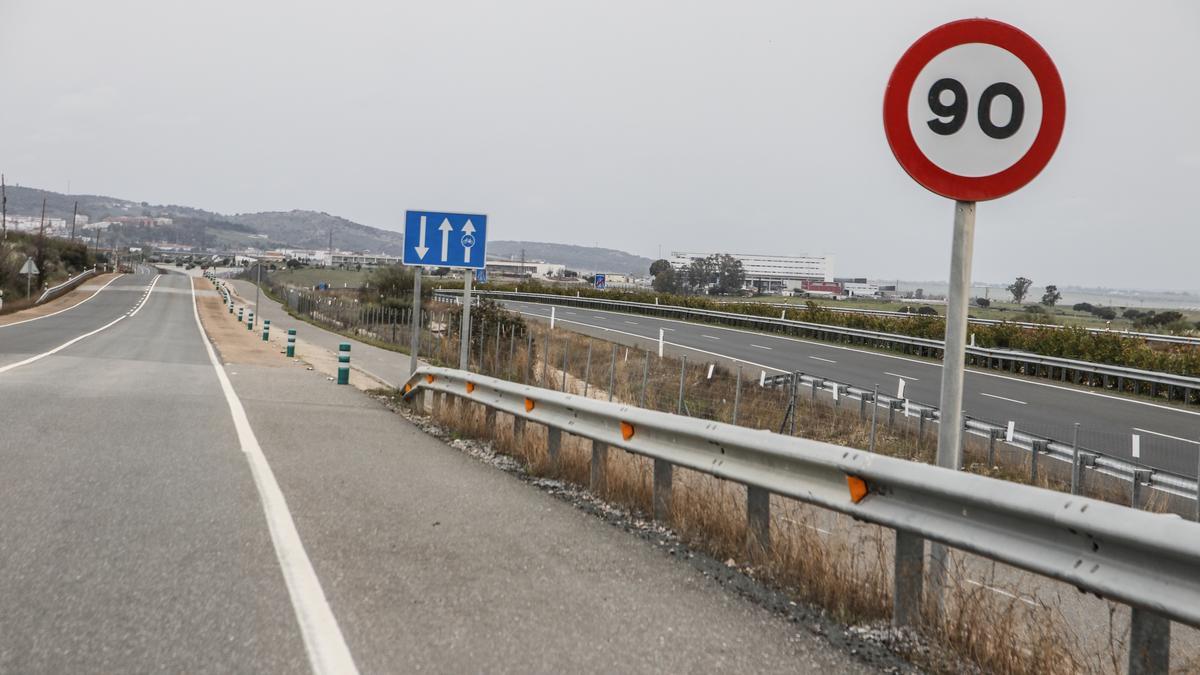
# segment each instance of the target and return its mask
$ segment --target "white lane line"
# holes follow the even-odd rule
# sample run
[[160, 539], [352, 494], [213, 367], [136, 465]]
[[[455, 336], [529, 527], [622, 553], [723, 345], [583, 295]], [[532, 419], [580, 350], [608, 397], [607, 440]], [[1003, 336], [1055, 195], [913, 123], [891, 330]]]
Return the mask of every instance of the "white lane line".
[[1037, 608], [1040, 605], [1035, 601], [1022, 596], [1018, 596], [1012, 593], [996, 587], [990, 586], [974, 580], [967, 579], [966, 582], [986, 589], [1001, 595], [1010, 599], [1019, 600], [1026, 604]]
[[995, 399], [1002, 400], [1022, 405], [1027, 405], [1027, 402], [1022, 401], [1015, 399], [991, 394], [983, 392], [980, 392], [980, 395], [983, 396]]
[[1188, 439], [1163, 433], [1141, 428], [1133, 427], [1133, 430], [1144, 433], [1158, 436], [1186, 443], [1191, 444], [1200, 444], [1200, 441], [1192, 439]]
[[674, 332], [676, 330], [675, 329], [667, 327], [660, 327], [661, 329], [662, 330], [670, 332]]
[[243, 407], [218, 360], [199, 318], [194, 284], [192, 290], [194, 318], [210, 361], [215, 371], [231, 413], [240, 445], [247, 458], [260, 497], [273, 544], [304, 641], [311, 668], [316, 675], [335, 674], [354, 674], [358, 671], [294, 524], [284, 496], [263, 453]]
[[76, 308], [93, 298], [111, 284], [124, 275], [117, 275], [112, 279], [98, 289], [91, 295], [84, 299], [74, 305], [52, 313], [11, 323], [0, 325], [0, 329], [15, 326], [34, 321], [51, 317]]
[[720, 338], [714, 336], [703, 334], [702, 333], [702, 337], [705, 338], [713, 340], [720, 340]]
[[773, 348], [769, 347], [756, 344], [751, 344], [750, 346], [766, 350], [770, 350]]
[[811, 356], [810, 354], [809, 358], [812, 359], [830, 363], [835, 364], [838, 362], [833, 360], [817, 356]]
[[[680, 349], [685, 349], [710, 356], [729, 360], [738, 363], [744, 363], [761, 369], [774, 371], [780, 373], [785, 373], [790, 371], [776, 367], [730, 356], [664, 340], [662, 344]], [[612, 329], [576, 321], [563, 319], [559, 321], [627, 336], [638, 339], [650, 341], [655, 347], [658, 343], [658, 338], [650, 337], [616, 329]], [[530, 312], [521, 312], [517, 313], [529, 316], [540, 316]]]
[[[57, 353], [86, 338], [106, 330], [121, 321], [134, 315], [148, 302], [150, 295], [148, 294], [142, 297], [138, 305], [130, 312], [123, 314], [112, 321], [94, 330], [72, 339], [46, 352], [32, 356], [24, 360], [0, 367], [0, 374], [35, 362]], [[150, 285], [151, 291], [157, 283], [160, 277], [156, 276]]]
[[639, 323], [637, 322], [625, 320], [624, 323], [632, 325], [639, 325]]
[[896, 373], [885, 371], [884, 374], [894, 376], [902, 379], [915, 381], [919, 381], [919, 378], [911, 377], [912, 376], [901, 375]]
[[604, 320], [607, 318], [600, 316], [592, 315], [592, 317], [591, 318], [599, 320]]
[[[1134, 399], [1123, 396], [1101, 393], [1093, 391], [982, 370], [966, 369], [966, 375], [988, 377], [1077, 394], [1103, 398], [1118, 402], [1155, 408], [1169, 412], [1200, 417], [1200, 411], [1190, 410], [1172, 406]], [[767, 334], [762, 332], [714, 325], [705, 325], [708, 329], [733, 332], [760, 337], [813, 345], [857, 353], [869, 357], [879, 357], [926, 367], [943, 368], [940, 361], [931, 361], [817, 341], [786, 336]], [[672, 319], [658, 319], [664, 321], [692, 326], [701, 325], [695, 322]], [[772, 367], [772, 371], [789, 372], [782, 369]], [[723, 358], [737, 360], [730, 356], [717, 354]], [[619, 311], [611, 314], [622, 315]]]

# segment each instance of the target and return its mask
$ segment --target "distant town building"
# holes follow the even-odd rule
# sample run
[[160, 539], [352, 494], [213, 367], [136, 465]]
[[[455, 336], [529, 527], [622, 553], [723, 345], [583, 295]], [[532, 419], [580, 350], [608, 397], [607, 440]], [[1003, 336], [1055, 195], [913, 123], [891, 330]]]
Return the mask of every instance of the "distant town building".
[[[797, 287], [798, 283], [806, 280], [815, 281], [833, 281], [834, 256], [792, 256], [745, 254], [731, 253], [732, 256], [740, 261], [745, 273], [745, 284], [747, 288], [753, 288], [762, 292], [777, 292]], [[713, 253], [681, 252], [673, 252], [668, 262], [677, 270], [683, 270], [690, 266], [693, 261], [709, 257]]]
[[562, 276], [566, 270], [566, 266], [561, 264], [554, 264], [541, 261], [528, 260], [524, 262], [507, 260], [488, 260], [485, 264], [488, 276], [539, 277], [555, 277]]
[[373, 267], [391, 266], [402, 263], [402, 258], [395, 256], [390, 256], [382, 254], [364, 254], [335, 252], [330, 256], [331, 266], [336, 268]]
[[844, 294], [851, 297], [879, 297], [881, 289], [878, 284], [872, 284], [865, 278], [838, 278], [834, 280], [841, 284]]

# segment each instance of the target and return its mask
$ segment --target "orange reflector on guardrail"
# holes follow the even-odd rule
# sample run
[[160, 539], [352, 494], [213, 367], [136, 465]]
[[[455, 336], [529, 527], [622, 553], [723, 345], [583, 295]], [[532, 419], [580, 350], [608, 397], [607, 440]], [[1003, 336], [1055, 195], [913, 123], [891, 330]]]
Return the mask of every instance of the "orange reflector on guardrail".
[[535, 401], [532, 399], [527, 397], [525, 400], [525, 408], [526, 412], [531, 412], [535, 407]]
[[868, 489], [867, 485], [863, 479], [853, 476], [847, 475], [847, 481], [852, 502], [858, 504], [868, 493]]
[[430, 374], [426, 376], [427, 383], [433, 383], [435, 379], [434, 375]]
[[475, 387], [474, 383], [468, 381], [465, 386], [467, 393], [471, 393], [474, 391]]
[[404, 391], [405, 395], [406, 394], [410, 393], [412, 389], [412, 385], [410, 384], [405, 384]]
[[625, 421], [621, 421], [620, 424], [622, 436], [624, 440], [630, 440], [634, 436], [635, 430], [633, 425]]

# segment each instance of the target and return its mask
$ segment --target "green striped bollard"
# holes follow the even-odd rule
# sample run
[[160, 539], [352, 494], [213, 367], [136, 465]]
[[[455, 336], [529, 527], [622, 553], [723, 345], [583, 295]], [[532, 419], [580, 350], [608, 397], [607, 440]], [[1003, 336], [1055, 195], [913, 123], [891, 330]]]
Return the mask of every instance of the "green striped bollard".
[[286, 349], [286, 357], [290, 358], [294, 358], [295, 354], [296, 329], [292, 328], [288, 329], [288, 333]]
[[249, 311], [246, 324], [247, 330], [252, 331], [254, 326], [254, 311]]
[[269, 341], [270, 320], [264, 320], [263, 322], [262, 341]]
[[337, 384], [341, 385], [345, 385], [349, 383], [350, 361], [350, 351], [351, 347], [350, 343], [342, 342], [339, 346]]
[[244, 307], [239, 307], [238, 310], [237, 314], [237, 318], [239, 323], [243, 322], [244, 311]]

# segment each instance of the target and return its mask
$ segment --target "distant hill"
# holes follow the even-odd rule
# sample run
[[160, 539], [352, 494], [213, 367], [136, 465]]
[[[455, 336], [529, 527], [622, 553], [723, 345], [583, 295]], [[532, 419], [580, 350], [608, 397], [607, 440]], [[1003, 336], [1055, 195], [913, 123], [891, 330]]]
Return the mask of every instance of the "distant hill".
[[330, 230], [332, 226], [335, 247], [348, 250], [396, 255], [402, 255], [403, 234], [397, 232], [371, 227], [322, 212], [294, 210], [286, 212], [261, 212], [229, 216], [230, 220], [251, 227], [258, 233], [267, 235], [271, 241], [282, 242], [293, 248], [324, 249], [328, 247]]
[[[12, 215], [39, 215], [43, 197], [46, 201], [47, 217], [69, 219], [75, 201], [79, 202], [78, 213], [88, 216], [90, 222], [122, 216], [172, 218], [172, 225], [115, 225], [103, 235], [106, 246], [114, 237], [119, 245], [136, 245], [151, 241], [232, 250], [248, 247], [263, 249], [280, 248], [327, 249], [332, 226], [334, 247], [342, 250], [402, 255], [403, 234], [399, 232], [372, 227], [322, 212], [302, 210], [264, 212], [227, 215], [187, 206], [154, 204], [98, 195], [69, 195], [40, 189], [9, 185], [6, 190], [8, 213]], [[527, 259], [564, 264], [570, 269], [583, 273], [604, 272], [647, 275], [651, 260], [619, 250], [545, 242], [505, 241], [488, 242], [489, 257], [518, 259], [523, 248]]]
[[527, 260], [537, 259], [552, 263], [564, 264], [569, 269], [583, 273], [608, 272], [644, 276], [649, 274], [651, 259], [612, 249], [543, 242], [509, 241], [488, 241], [488, 255], [492, 258], [504, 258], [519, 259], [523, 248]]

